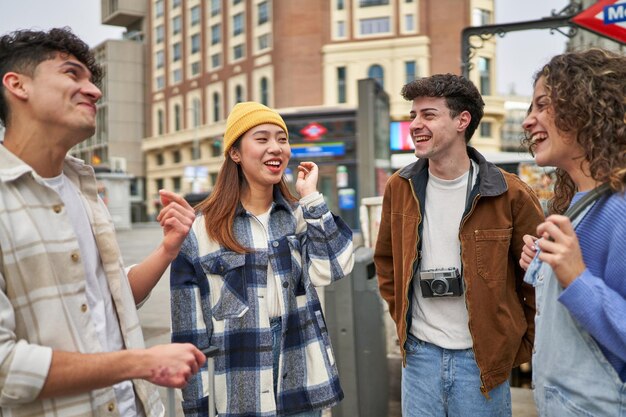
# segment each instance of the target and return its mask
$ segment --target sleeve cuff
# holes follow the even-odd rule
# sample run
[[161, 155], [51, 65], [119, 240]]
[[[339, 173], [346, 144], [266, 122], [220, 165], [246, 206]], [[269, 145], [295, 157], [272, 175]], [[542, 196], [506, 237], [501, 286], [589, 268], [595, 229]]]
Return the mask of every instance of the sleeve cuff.
[[24, 341], [20, 341], [15, 346], [14, 355], [12, 361], [11, 369], [6, 377], [0, 401], [1, 406], [12, 406], [31, 402], [35, 400], [40, 394], [48, 375], [52, 359], [52, 348], [48, 347], [29, 344]]

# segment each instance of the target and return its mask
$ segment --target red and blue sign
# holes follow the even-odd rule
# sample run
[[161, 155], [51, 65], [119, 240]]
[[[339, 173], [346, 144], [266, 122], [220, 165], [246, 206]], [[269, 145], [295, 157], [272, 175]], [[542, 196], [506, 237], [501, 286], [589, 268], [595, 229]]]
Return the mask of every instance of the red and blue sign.
[[626, 0], [599, 0], [599, 1], [572, 18], [571, 22], [583, 28], [626, 45]]
[[307, 125], [302, 129], [301, 128], [300, 133], [304, 136], [304, 140], [313, 141], [319, 140], [326, 132], [327, 134], [327, 129], [322, 125], [316, 122], [312, 122]]

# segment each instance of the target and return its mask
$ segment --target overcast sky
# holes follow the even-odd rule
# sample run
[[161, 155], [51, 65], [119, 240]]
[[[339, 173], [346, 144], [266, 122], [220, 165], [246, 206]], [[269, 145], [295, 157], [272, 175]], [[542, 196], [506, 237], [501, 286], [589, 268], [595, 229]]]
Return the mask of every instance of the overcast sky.
[[[26, 28], [45, 29], [60, 26], [70, 26], [76, 34], [87, 42], [90, 46], [94, 46], [107, 39], [120, 38], [124, 29], [100, 24], [100, 0], [0, 0], [0, 35], [13, 30]], [[502, 38], [498, 38], [497, 57], [497, 90], [501, 93], [508, 93], [512, 88], [519, 94], [532, 95], [531, 79], [535, 71], [553, 55], [564, 51], [567, 38], [559, 33], [550, 34], [550, 30], [535, 30], [507, 34]], [[559, 11], [568, 4], [568, 0], [495, 0], [496, 12], [495, 19], [496, 23], [507, 23], [519, 21], [534, 20], [550, 15], [552, 10]]]

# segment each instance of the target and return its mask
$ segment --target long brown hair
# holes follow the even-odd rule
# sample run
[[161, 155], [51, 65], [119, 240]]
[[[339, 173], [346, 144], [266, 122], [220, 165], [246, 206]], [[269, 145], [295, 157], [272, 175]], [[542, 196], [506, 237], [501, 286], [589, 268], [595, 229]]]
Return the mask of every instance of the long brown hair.
[[[595, 48], [584, 51], [567, 53], [555, 56], [535, 75], [535, 85], [539, 78], [544, 77], [546, 91], [554, 111], [555, 126], [561, 131], [574, 133], [577, 142], [585, 152], [584, 159], [581, 159], [581, 169], [587, 160], [591, 177], [600, 183], [609, 182], [614, 192], [623, 192], [625, 188], [626, 174], [626, 57], [606, 50]], [[574, 182], [564, 169], [556, 169], [555, 193], [549, 204], [550, 213], [564, 213], [576, 191]]]
[[[235, 163], [228, 154], [218, 174], [216, 182], [210, 196], [194, 208], [203, 214], [206, 232], [210, 239], [231, 250], [240, 253], [246, 253], [252, 250], [244, 247], [237, 239], [233, 232], [233, 224], [240, 202], [242, 188], [245, 184], [246, 180], [239, 164]], [[280, 182], [274, 185], [274, 189], [278, 189], [285, 199], [291, 202], [297, 201], [296, 197], [290, 193], [284, 175]], [[240, 149], [241, 137], [231, 147]]]

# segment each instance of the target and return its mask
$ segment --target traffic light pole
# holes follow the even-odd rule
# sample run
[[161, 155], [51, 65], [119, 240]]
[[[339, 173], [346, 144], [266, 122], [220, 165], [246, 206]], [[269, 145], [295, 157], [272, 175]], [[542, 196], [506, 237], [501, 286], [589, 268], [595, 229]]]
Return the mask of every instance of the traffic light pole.
[[[505, 24], [496, 24], [472, 27], [467, 27], [462, 31], [461, 40], [461, 70], [464, 77], [469, 78], [469, 73], [472, 68], [471, 60], [475, 55], [476, 50], [482, 47], [484, 42], [496, 35], [502, 38], [506, 33], [534, 29], [550, 29], [551, 33], [556, 31], [570, 38], [576, 34], [578, 30], [577, 26], [573, 25], [570, 20], [581, 11], [582, 7], [579, 3], [572, 2], [559, 12], [552, 11], [552, 16], [543, 18], [538, 20], [518, 22]], [[480, 40], [479, 44], [472, 44], [471, 37], [476, 37]], [[565, 32], [560, 29], [563, 27], [569, 27], [569, 31]]]

